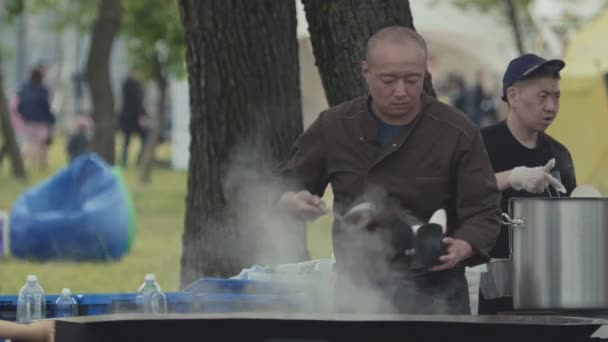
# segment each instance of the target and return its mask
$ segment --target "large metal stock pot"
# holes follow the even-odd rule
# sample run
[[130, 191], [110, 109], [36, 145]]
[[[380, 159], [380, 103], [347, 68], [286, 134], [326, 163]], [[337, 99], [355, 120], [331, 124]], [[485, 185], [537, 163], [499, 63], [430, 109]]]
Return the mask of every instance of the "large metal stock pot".
[[504, 215], [511, 226], [511, 248], [513, 268], [513, 286], [514, 306], [516, 310], [608, 309], [608, 198], [512, 198], [509, 203], [509, 215]]

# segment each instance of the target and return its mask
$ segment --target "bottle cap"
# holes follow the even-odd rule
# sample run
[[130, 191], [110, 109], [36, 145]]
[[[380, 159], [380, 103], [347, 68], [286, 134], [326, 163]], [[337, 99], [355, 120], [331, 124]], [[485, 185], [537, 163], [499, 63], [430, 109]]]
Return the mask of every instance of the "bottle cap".
[[29, 275], [26, 277], [26, 281], [29, 282], [39, 281], [38, 280], [38, 279], [36, 275]]
[[71, 294], [71, 290], [68, 288], [63, 288], [61, 292], [62, 295], [70, 296]]
[[146, 273], [144, 280], [149, 281], [155, 280], [155, 275], [151, 273], [147, 274]]

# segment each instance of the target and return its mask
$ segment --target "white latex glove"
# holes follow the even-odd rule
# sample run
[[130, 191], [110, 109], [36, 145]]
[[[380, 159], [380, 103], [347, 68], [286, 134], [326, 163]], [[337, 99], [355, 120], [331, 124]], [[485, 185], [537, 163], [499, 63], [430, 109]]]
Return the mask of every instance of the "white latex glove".
[[543, 193], [550, 184], [558, 191], [563, 193], [567, 192], [565, 188], [558, 180], [551, 176], [550, 172], [555, 165], [555, 159], [551, 159], [545, 166], [532, 168], [526, 167], [517, 167], [512, 170], [509, 179], [511, 187], [516, 190], [524, 190], [533, 193]]

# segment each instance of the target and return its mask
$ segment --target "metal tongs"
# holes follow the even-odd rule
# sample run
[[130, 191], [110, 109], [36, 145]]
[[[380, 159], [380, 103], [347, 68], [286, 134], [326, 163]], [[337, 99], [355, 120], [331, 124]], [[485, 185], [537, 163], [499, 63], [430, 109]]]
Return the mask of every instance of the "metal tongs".
[[372, 221], [376, 210], [376, 207], [370, 202], [362, 202], [349, 210], [344, 215], [334, 212], [335, 219], [341, 223], [345, 223], [351, 225], [362, 226], [366, 225]]
[[[545, 172], [549, 179], [549, 183], [545, 189], [549, 195], [550, 199], [555, 197], [558, 198], [562, 197], [560, 192], [567, 193], [567, 189], [562, 185], [559, 170], [551, 171], [555, 166], [556, 162], [554, 157], [545, 166]], [[555, 192], [556, 196], [553, 196], [552, 191], [551, 193], [551, 188], [553, 188]]]
[[[560, 192], [558, 190], [553, 184], [549, 184], [546, 188], [547, 193], [548, 193], [550, 198], [561, 198]], [[551, 190], [551, 188], [553, 188], [556, 194], [556, 196], [553, 196]]]

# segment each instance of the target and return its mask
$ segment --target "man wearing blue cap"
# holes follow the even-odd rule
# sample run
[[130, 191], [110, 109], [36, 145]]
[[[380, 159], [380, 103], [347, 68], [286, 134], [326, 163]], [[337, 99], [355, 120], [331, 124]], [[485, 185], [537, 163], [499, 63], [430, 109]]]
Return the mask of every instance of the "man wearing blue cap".
[[[502, 192], [501, 211], [508, 212], [508, 199], [515, 197], [555, 197], [569, 195], [576, 186], [576, 181], [572, 158], [567, 148], [544, 132], [555, 119], [559, 110], [560, 88], [560, 72], [566, 65], [561, 59], [547, 60], [533, 54], [525, 54], [512, 60], [509, 64], [503, 78], [503, 93], [502, 100], [508, 104], [509, 112], [506, 120], [482, 130], [482, 134], [496, 177], [498, 188]], [[511, 270], [509, 260], [496, 260], [488, 264], [488, 273], [483, 273], [480, 285], [479, 314], [492, 314], [513, 310]], [[490, 256], [495, 259], [506, 259], [510, 257], [508, 227], [503, 226]]]

